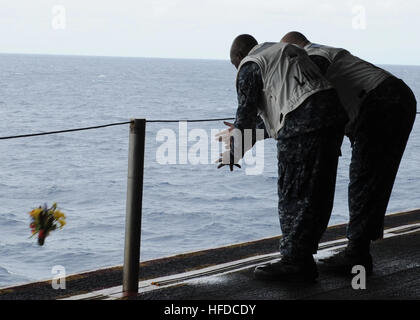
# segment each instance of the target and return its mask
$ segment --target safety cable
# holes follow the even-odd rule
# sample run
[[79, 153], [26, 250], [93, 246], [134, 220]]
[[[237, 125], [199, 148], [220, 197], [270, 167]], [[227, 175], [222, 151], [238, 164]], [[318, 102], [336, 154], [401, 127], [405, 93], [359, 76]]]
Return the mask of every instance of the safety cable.
[[[129, 124], [132, 122], [130, 120], [125, 122], [111, 123], [109, 124], [94, 126], [79, 128], [70, 129], [54, 131], [26, 134], [20, 135], [8, 136], [0, 137], [0, 140], [12, 139], [48, 135], [64, 133], [80, 131], [96, 129]], [[160, 119], [154, 120], [146, 120], [147, 123], [164, 123], [187, 122], [209, 122], [216, 121], [233, 120], [236, 118], [217, 118], [215, 119], [196, 119], [164, 120]], [[420, 114], [420, 112], [416, 112], [416, 114]]]
[[[126, 125], [131, 123], [131, 121], [124, 122], [112, 123], [109, 124], [94, 126], [79, 128], [61, 130], [55, 131], [26, 134], [0, 137], [0, 141], [1, 140], [32, 137], [37, 136], [48, 135], [80, 131], [96, 129], [104, 128], [114, 126]], [[203, 119], [181, 120], [146, 120], [146, 122], [153, 123], [160, 123], [181, 122], [208, 122], [213, 121], [232, 120], [236, 118], [219, 118], [217, 119]]]

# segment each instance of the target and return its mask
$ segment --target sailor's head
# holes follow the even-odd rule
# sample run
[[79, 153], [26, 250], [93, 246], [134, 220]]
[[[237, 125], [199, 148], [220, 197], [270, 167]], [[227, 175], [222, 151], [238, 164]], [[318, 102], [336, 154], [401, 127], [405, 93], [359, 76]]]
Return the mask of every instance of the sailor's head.
[[237, 68], [238, 68], [242, 60], [246, 57], [253, 47], [257, 45], [258, 43], [256, 39], [252, 36], [248, 34], [241, 34], [235, 38], [232, 44], [230, 51], [230, 59], [232, 64]]
[[310, 43], [308, 39], [301, 33], [296, 31], [291, 31], [293, 32], [289, 32], [285, 35], [283, 37], [280, 42], [284, 42], [293, 44], [297, 45], [301, 47], [305, 47], [306, 45]]

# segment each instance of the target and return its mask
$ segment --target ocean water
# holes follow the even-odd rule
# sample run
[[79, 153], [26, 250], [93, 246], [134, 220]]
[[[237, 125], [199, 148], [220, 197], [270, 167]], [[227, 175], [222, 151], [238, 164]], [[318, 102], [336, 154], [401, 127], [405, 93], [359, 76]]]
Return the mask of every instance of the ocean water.
[[[69, 274], [123, 263], [127, 165], [128, 157], [128, 125], [95, 130], [21, 139], [0, 141], [0, 287], [50, 278], [52, 266], [63, 265]], [[236, 109], [235, 70], [228, 61], [24, 55], [0, 55], [0, 136], [56, 130], [124, 121], [134, 117], [152, 119], [189, 119], [233, 117]], [[178, 124], [148, 123], [147, 128], [144, 184], [141, 259], [146, 260], [185, 252], [274, 236], [281, 233], [278, 220], [276, 184], [277, 174], [275, 141], [266, 140], [264, 144], [264, 172], [259, 175], [246, 175], [243, 169], [230, 172], [225, 167], [218, 171], [208, 155], [208, 164], [159, 164], [156, 153], [162, 143], [156, 139], [161, 129], [171, 129], [179, 140]], [[420, 124], [416, 121], [397, 179], [387, 212], [392, 212], [420, 207], [420, 172], [418, 162], [420, 151]], [[30, 236], [28, 211], [44, 203], [58, 202], [60, 209], [66, 213], [68, 223], [63, 230], [53, 232], [42, 248]], [[344, 223], [348, 219], [347, 196], [348, 170], [351, 149], [346, 138], [342, 148], [343, 155], [340, 160], [334, 209], [330, 224]], [[405, 80], [419, 98], [420, 90], [420, 66], [383, 66], [388, 70]], [[194, 129], [205, 129], [210, 146], [212, 129], [224, 129], [222, 122], [188, 124], [188, 132]], [[193, 139], [187, 146], [195, 145]]]

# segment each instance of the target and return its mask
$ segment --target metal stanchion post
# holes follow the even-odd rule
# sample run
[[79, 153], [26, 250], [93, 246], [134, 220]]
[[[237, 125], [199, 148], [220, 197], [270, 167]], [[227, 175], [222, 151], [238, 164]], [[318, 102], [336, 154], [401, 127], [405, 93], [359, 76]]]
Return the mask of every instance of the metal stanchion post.
[[126, 216], [125, 237], [123, 276], [123, 292], [125, 296], [136, 295], [138, 292], [138, 286], [140, 255], [141, 223], [142, 217], [142, 201], [143, 185], [144, 163], [145, 137], [145, 133], [146, 119], [133, 119], [130, 125], [129, 146], [128, 168], [127, 191]]

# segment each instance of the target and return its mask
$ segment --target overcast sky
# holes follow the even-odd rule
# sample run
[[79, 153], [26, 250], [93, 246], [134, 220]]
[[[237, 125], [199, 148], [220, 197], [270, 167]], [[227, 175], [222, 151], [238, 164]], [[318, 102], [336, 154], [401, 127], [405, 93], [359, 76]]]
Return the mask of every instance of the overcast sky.
[[259, 42], [278, 41], [287, 32], [293, 30], [301, 31], [314, 42], [347, 48], [353, 53], [374, 63], [389, 64], [411, 64], [420, 65], [420, 45], [417, 34], [420, 29], [420, 2], [416, 0], [363, 0], [357, 1], [307, 0], [117, 0], [0, 0], [0, 53], [37, 53], [148, 57], [228, 59], [230, 45], [236, 34], [247, 33], [254, 35]]

